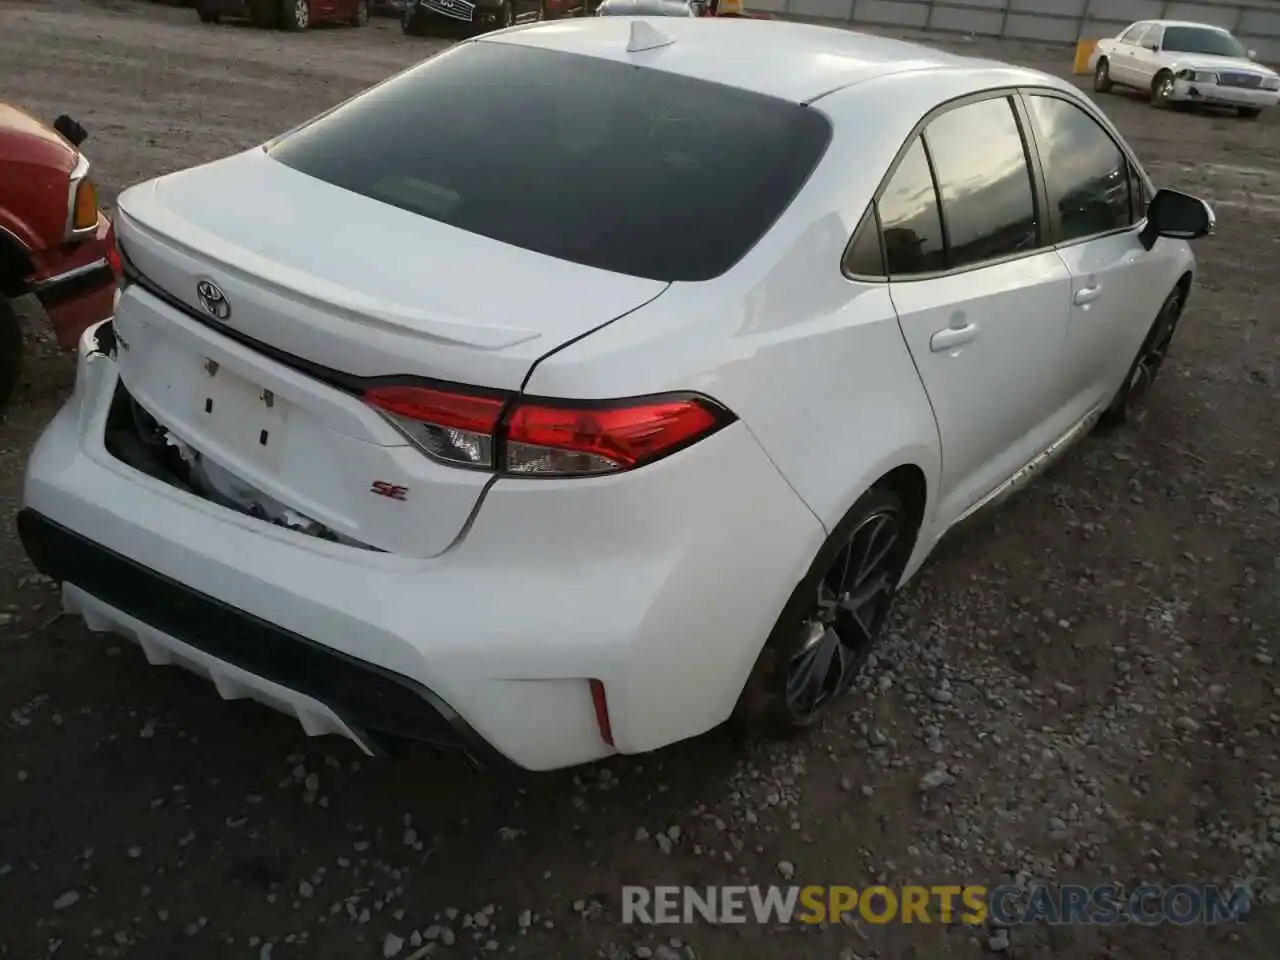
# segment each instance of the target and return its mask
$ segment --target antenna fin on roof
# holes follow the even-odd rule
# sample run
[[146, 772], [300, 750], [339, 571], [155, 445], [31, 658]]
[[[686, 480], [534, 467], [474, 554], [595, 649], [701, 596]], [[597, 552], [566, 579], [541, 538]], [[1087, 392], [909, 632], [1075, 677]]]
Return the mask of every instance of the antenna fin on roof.
[[646, 21], [637, 19], [631, 22], [630, 36], [626, 49], [627, 53], [635, 53], [667, 46], [675, 42], [675, 38], [664, 33]]

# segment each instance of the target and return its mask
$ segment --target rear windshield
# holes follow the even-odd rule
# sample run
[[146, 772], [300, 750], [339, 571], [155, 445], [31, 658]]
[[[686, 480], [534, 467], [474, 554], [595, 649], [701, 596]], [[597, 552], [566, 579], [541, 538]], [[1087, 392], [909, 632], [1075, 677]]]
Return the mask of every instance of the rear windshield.
[[826, 148], [831, 127], [819, 111], [745, 91], [628, 64], [495, 42], [463, 43], [270, 145], [268, 154], [291, 168], [362, 195], [483, 236], [554, 257], [623, 274], [664, 281], [702, 281], [723, 274], [761, 238], [807, 180]]

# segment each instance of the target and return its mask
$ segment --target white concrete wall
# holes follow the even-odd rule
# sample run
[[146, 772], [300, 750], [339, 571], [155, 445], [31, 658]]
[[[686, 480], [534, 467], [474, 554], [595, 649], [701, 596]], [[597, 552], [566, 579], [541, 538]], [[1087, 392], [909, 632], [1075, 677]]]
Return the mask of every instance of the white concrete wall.
[[976, 34], [1022, 40], [1074, 43], [1079, 39], [1113, 36], [1129, 23], [1141, 19], [1170, 18], [1212, 23], [1228, 28], [1264, 62], [1280, 63], [1280, 3], [1261, 0], [1042, 0], [747, 0], [750, 7], [761, 11], [849, 23]]

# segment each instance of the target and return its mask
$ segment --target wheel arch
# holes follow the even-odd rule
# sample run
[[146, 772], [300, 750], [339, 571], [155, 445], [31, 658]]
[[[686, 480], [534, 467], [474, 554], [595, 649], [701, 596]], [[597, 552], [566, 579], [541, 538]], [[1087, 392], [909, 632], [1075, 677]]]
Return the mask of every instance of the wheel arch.
[[33, 267], [29, 251], [19, 240], [0, 226], [0, 298], [15, 298], [26, 293], [26, 278], [31, 274]]

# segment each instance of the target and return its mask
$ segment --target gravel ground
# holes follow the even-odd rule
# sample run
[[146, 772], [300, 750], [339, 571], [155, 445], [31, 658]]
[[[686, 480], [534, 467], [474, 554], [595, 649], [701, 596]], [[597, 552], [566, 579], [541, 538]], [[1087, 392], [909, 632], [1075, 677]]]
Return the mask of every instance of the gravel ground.
[[[1277, 747], [1280, 639], [1279, 333], [1265, 290], [1280, 244], [1278, 120], [1156, 113], [1136, 98], [1108, 97], [1104, 102], [1161, 183], [1193, 189], [1217, 204], [1219, 235], [1201, 243], [1198, 287], [1145, 422], [1105, 440], [1089, 440], [1037, 485], [938, 557], [904, 596], [888, 643], [843, 711], [806, 742], [744, 745], [718, 733], [652, 756], [549, 776], [479, 776], [431, 754], [367, 763], [343, 742], [306, 739], [294, 723], [252, 704], [221, 702], [211, 688], [179, 671], [151, 669], [133, 646], [89, 636], [78, 623], [56, 619], [56, 591], [34, 574], [8, 528], [0, 545], [0, 956], [231, 957], [531, 956], [692, 958], [1055, 957], [1270, 957], [1277, 926], [1267, 882], [1280, 840]], [[45, 117], [71, 111], [91, 130], [88, 149], [109, 196], [128, 184], [254, 144], [442, 47], [445, 41], [405, 40], [393, 20], [293, 35], [199, 25], [192, 11], [124, 0], [0, 0], [0, 96]], [[986, 929], [860, 924], [785, 931], [756, 927], [622, 928], [617, 917], [622, 883], [775, 883], [780, 873], [802, 883], [1075, 881], [1254, 882], [1259, 895], [1249, 923], [1224, 927]], [[71, 385], [72, 365], [43, 342], [0, 434], [0, 513], [16, 508], [24, 454]], [[934, 39], [1062, 72], [1069, 50]]]

